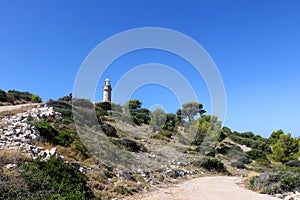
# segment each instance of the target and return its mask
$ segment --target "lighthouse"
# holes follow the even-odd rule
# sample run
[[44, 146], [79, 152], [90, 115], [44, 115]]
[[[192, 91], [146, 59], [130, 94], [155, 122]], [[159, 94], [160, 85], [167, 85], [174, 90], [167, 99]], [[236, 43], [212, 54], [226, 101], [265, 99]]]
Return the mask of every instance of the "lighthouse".
[[103, 102], [111, 102], [111, 93], [112, 89], [110, 83], [110, 79], [106, 78], [105, 81], [103, 89]]

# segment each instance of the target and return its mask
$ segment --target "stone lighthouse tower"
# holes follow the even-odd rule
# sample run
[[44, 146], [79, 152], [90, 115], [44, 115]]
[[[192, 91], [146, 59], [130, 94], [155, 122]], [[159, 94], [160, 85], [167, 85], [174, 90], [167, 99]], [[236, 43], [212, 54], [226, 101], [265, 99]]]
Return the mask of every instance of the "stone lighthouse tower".
[[105, 83], [103, 89], [103, 102], [111, 102], [111, 93], [112, 89], [110, 83], [110, 79], [106, 78], [105, 81]]

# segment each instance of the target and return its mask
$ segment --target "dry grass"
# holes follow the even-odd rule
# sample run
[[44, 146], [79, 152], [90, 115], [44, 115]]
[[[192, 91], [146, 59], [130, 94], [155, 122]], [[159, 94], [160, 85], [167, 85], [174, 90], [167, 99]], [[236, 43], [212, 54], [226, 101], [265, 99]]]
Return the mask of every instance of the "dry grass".
[[1, 149], [0, 152], [0, 167], [2, 167], [7, 164], [17, 164], [17, 165], [21, 163], [21, 161], [27, 161], [31, 159], [27, 157], [24, 154], [17, 150], [13, 150]]

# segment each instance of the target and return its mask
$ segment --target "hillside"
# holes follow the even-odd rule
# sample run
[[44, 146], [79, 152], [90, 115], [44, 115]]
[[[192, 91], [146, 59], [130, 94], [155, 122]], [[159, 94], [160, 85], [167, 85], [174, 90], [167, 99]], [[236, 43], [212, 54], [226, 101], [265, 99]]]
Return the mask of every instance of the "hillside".
[[[93, 104], [87, 100], [77, 99], [67, 96], [56, 101], [52, 100], [41, 106], [12, 116], [4, 117], [0, 123], [0, 177], [0, 199], [49, 199], [53, 198], [82, 199], [122, 199], [153, 188], [170, 186], [188, 179], [204, 176], [219, 175], [249, 177], [249, 187], [254, 190], [273, 195], [284, 194], [283, 196], [293, 195], [292, 193], [300, 190], [299, 149], [299, 139], [294, 138], [280, 131], [273, 132], [270, 138], [264, 138], [251, 132], [239, 133], [222, 126], [215, 116], [204, 115], [203, 110], [199, 119], [194, 119], [191, 115], [189, 120], [185, 120], [185, 107], [181, 108], [176, 114], [168, 113], [158, 110], [151, 112], [137, 100], [132, 100], [122, 106], [111, 103], [101, 103]], [[191, 103], [191, 108], [197, 107], [197, 111], [201, 112], [202, 108], [199, 104]], [[72, 100], [74, 111], [72, 113]]]
[[41, 103], [42, 101], [42, 100], [38, 95], [30, 93], [31, 92], [23, 92], [15, 90], [10, 90], [7, 92], [4, 91], [0, 89], [0, 106], [14, 105], [30, 103]]

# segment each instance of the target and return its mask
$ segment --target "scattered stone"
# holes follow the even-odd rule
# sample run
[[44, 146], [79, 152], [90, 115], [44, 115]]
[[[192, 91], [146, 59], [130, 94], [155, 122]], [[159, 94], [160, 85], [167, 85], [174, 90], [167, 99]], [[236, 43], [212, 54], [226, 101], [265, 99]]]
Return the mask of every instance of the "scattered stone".
[[4, 166], [6, 167], [4, 168], [10, 169], [8, 170], [12, 170], [16, 168], [17, 168], [17, 164], [8, 164]]
[[40, 135], [39, 131], [33, 126], [25, 122], [31, 119], [38, 120], [42, 118], [53, 117], [51, 118], [61, 117], [60, 113], [54, 111], [52, 107], [47, 107], [46, 105], [42, 107], [40, 106], [37, 107], [22, 113], [19, 113], [13, 116], [7, 116], [3, 118], [0, 122], [0, 149], [6, 149], [10, 150], [12, 149], [19, 150], [25, 153], [30, 157], [35, 158], [40, 155], [46, 160], [53, 156], [57, 157], [56, 148], [49, 150], [41, 151], [44, 150], [40, 147], [37, 147], [33, 144], [38, 141], [42, 141], [44, 139]]

